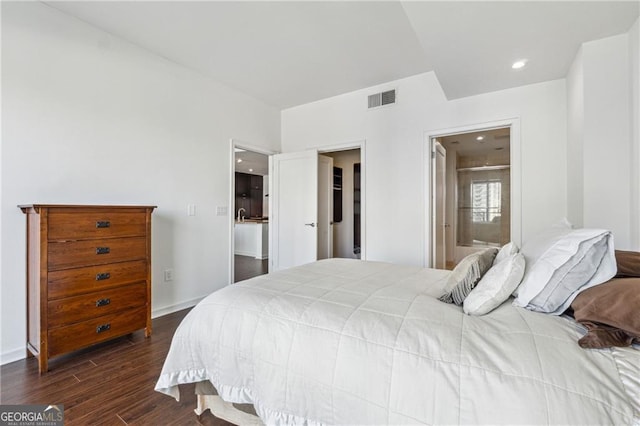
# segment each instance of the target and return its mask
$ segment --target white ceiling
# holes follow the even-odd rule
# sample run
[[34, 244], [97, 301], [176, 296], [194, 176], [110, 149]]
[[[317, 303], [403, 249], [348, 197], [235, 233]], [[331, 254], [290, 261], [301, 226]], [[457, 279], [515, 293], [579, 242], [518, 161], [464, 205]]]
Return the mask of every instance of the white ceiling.
[[[510, 164], [510, 128], [506, 128], [494, 129], [453, 135], [436, 138], [445, 149], [447, 157], [452, 156], [456, 159], [456, 169], [460, 170], [472, 167], [501, 166]], [[478, 141], [477, 137], [483, 137]]]
[[[434, 70], [448, 98], [452, 99], [564, 77], [581, 43], [587, 41], [627, 32], [639, 15], [638, 1], [568, 2], [491, 2], [477, 1], [467, 2], [289, 1], [285, 2], [153, 1], [126, 2], [98, 1], [61, 2], [51, 1], [48, 5], [252, 96], [278, 108], [286, 108]], [[530, 62], [524, 70], [514, 71], [510, 68], [513, 60], [527, 58]]]
[[[235, 170], [237, 172], [264, 176], [268, 175], [268, 165], [269, 159], [268, 155], [250, 151], [243, 151], [239, 152], [235, 152], [235, 157], [236, 161]], [[239, 163], [238, 160], [242, 160]]]
[[[510, 128], [500, 128], [496, 129], [459, 134], [438, 138], [438, 140], [447, 151], [456, 151], [459, 157], [475, 157], [489, 154], [493, 154], [508, 158], [510, 154]], [[482, 137], [482, 140], [478, 140], [477, 137]]]

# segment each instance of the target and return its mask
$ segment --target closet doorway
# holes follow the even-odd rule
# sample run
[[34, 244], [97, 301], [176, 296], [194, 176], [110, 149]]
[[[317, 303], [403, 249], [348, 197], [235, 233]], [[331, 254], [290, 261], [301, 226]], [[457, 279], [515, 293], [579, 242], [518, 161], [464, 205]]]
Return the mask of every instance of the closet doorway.
[[332, 258], [347, 258], [360, 259], [361, 255], [361, 150], [358, 148], [339, 151], [323, 152], [322, 155], [333, 158], [332, 186], [331, 191], [333, 199], [333, 211], [331, 223], [332, 231], [333, 249]]
[[431, 266], [441, 269], [453, 269], [458, 262], [467, 255], [486, 247], [499, 247], [513, 240], [519, 241], [520, 220], [519, 211], [519, 160], [514, 170], [513, 157], [519, 158], [519, 149], [513, 145], [513, 124], [496, 127], [445, 134], [430, 137], [432, 176], [432, 253]]

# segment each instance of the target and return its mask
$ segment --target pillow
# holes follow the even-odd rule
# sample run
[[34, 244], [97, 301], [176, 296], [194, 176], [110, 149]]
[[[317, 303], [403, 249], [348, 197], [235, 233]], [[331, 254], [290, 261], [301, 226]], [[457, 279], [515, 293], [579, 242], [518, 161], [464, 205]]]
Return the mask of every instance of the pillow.
[[617, 271], [616, 278], [631, 277], [640, 277], [640, 252], [627, 251], [615, 250], [615, 255], [617, 267]]
[[584, 321], [580, 323], [588, 329], [587, 334], [578, 340], [578, 344], [583, 348], [589, 348], [598, 349], [614, 347], [624, 347], [631, 346], [635, 340], [640, 341], [636, 338], [617, 328], [590, 322]]
[[[523, 254], [525, 258], [525, 277], [530, 268], [546, 250], [553, 245], [564, 236], [571, 232], [571, 225], [565, 220], [539, 233], [525, 243], [519, 252]], [[521, 285], [513, 292], [513, 296], [518, 297]]]
[[609, 231], [594, 229], [579, 229], [560, 236], [556, 235], [548, 241], [549, 245], [538, 258], [528, 257], [524, 245], [522, 252], [527, 262], [525, 275], [521, 284], [518, 289], [518, 294], [514, 304], [534, 311], [560, 315], [567, 309], [577, 294], [581, 291], [611, 279], [616, 274], [616, 269], [612, 235]]
[[498, 251], [496, 248], [488, 248], [469, 255], [464, 258], [454, 269], [449, 277], [445, 286], [445, 294], [438, 299], [447, 303], [454, 303], [457, 305], [462, 305], [466, 297], [477, 284], [485, 273], [489, 270]]
[[523, 277], [525, 268], [525, 260], [522, 254], [516, 253], [496, 264], [484, 275], [476, 286], [465, 299], [463, 305], [463, 309], [466, 314], [473, 315], [483, 315], [488, 313], [507, 300], [513, 291], [520, 283]]
[[518, 253], [519, 250], [517, 246], [514, 242], [510, 242], [503, 246], [502, 246], [497, 254], [493, 264], [495, 265], [515, 254]]
[[524, 255], [526, 263], [525, 268], [525, 274], [547, 250], [572, 231], [571, 227], [554, 226], [539, 233], [525, 243], [519, 251]]
[[591, 288], [580, 293], [571, 304], [576, 321], [587, 327], [588, 333], [577, 342], [583, 347], [598, 348], [617, 346], [629, 346], [634, 339], [640, 339], [640, 282], [640, 278], [615, 278], [605, 283]]

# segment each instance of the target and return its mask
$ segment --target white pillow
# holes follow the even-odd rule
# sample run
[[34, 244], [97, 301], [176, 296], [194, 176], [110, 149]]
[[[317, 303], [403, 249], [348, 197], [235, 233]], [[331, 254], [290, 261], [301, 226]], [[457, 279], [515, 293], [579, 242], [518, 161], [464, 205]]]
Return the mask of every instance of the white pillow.
[[516, 287], [519, 285], [523, 277], [525, 269], [525, 259], [522, 254], [516, 253], [511, 255], [491, 268], [483, 277], [477, 285], [471, 292], [464, 301], [463, 309], [466, 314], [473, 315], [483, 315], [488, 313], [507, 300]]
[[[522, 247], [519, 252], [523, 254], [525, 258], [525, 278], [528, 272], [543, 254], [563, 237], [571, 232], [571, 226], [564, 226], [564, 221], [559, 224], [551, 227], [545, 230], [540, 232], [534, 237], [527, 241]], [[522, 285], [514, 290], [513, 295], [517, 297], [519, 294]]]
[[524, 279], [518, 289], [518, 294], [514, 304], [531, 310], [559, 315], [566, 310], [578, 293], [588, 288], [611, 279], [617, 271], [613, 243], [613, 237], [609, 231], [594, 229], [579, 229], [570, 232], [558, 238], [550, 239], [550, 243], [538, 258], [528, 259], [523, 246], [522, 252], [525, 256], [527, 263]]
[[525, 256], [526, 264], [526, 270], [529, 270], [547, 250], [572, 231], [572, 228], [562, 227], [552, 227], [538, 233], [538, 234], [526, 242], [519, 251]]
[[493, 265], [496, 265], [502, 261], [519, 252], [517, 245], [513, 242], [510, 242], [505, 245], [501, 247], [494, 261]]

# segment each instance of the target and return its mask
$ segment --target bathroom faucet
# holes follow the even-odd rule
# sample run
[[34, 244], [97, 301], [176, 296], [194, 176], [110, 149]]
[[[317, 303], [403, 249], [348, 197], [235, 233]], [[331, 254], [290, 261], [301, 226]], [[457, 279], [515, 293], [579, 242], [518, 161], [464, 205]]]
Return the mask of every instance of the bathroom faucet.
[[242, 213], [246, 212], [245, 208], [242, 208], [242, 207], [238, 209], [237, 216], [237, 221], [240, 222], [244, 222], [244, 213], [241, 217], [241, 213]]

